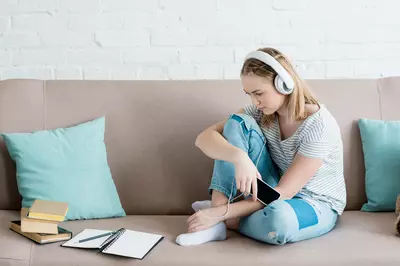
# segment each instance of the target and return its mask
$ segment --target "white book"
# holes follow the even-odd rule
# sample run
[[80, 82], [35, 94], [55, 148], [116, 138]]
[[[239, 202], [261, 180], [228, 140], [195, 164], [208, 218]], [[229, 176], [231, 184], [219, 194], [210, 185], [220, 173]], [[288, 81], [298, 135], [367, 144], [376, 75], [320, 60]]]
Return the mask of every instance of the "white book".
[[[127, 257], [139, 259], [143, 259], [164, 237], [161, 235], [145, 232], [131, 230], [124, 228], [117, 230], [118, 231], [91, 229], [85, 229], [65, 243], [60, 246], [66, 247], [94, 249], [99, 249], [102, 253]], [[92, 238], [103, 235], [104, 236], [83, 242], [78, 241], [89, 238]]]

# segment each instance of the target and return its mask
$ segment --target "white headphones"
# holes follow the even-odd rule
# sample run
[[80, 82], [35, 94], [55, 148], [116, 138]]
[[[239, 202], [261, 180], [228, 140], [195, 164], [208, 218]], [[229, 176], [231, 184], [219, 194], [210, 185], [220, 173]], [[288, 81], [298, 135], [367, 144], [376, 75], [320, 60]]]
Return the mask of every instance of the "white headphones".
[[293, 92], [294, 86], [294, 82], [292, 78], [288, 72], [285, 69], [277, 60], [267, 53], [257, 50], [258, 51], [253, 51], [248, 54], [245, 58], [245, 60], [252, 58], [258, 59], [271, 67], [276, 71], [278, 75], [276, 77], [274, 81], [275, 88], [281, 93], [285, 95], [291, 94]]

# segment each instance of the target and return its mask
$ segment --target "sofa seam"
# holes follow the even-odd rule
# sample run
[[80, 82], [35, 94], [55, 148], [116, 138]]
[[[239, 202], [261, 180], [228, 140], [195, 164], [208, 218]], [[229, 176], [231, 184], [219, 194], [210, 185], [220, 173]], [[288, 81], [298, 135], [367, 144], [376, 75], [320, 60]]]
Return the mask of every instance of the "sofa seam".
[[47, 129], [46, 112], [46, 82], [47, 81], [43, 80], [43, 88], [42, 93], [43, 93], [42, 97], [43, 109], [43, 123], [42, 127], [44, 127], [41, 129], [45, 130]]
[[377, 83], [376, 81], [376, 87], [378, 91], [379, 108], [379, 110], [380, 120], [384, 119], [381, 117], [383, 117], [382, 112], [382, 90], [379, 84], [381, 81], [381, 79], [378, 79]]
[[1, 260], [6, 260], [21, 261], [27, 261], [27, 259], [12, 258], [10, 257], [11, 258], [7, 257], [3, 257], [1, 258], [0, 259]]

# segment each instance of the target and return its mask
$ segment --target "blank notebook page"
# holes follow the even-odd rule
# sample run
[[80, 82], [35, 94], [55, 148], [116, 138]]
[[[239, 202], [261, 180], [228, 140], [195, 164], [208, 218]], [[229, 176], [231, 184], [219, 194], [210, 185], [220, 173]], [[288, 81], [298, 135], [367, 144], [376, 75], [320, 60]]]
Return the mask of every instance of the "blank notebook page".
[[104, 253], [117, 255], [135, 258], [141, 259], [161, 240], [162, 236], [160, 235], [143, 232], [139, 232], [131, 230], [126, 230], [113, 244], [102, 251]]

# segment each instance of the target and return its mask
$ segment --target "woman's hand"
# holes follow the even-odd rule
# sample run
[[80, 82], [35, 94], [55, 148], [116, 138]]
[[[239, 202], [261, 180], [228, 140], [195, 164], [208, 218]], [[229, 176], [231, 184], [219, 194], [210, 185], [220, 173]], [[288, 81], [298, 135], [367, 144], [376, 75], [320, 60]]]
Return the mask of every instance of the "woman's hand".
[[227, 206], [218, 206], [220, 207], [216, 207], [200, 210], [198, 211], [187, 219], [188, 227], [188, 233], [191, 233], [199, 231], [205, 230], [212, 227], [218, 223], [224, 221], [225, 217], [222, 217], [226, 211]]
[[248, 154], [243, 151], [238, 154], [237, 158], [234, 163], [235, 167], [235, 177], [237, 189], [241, 191], [247, 197], [250, 193], [252, 188], [253, 200], [256, 201], [257, 199], [257, 178], [262, 178], [256, 167], [250, 158], [249, 158]]

